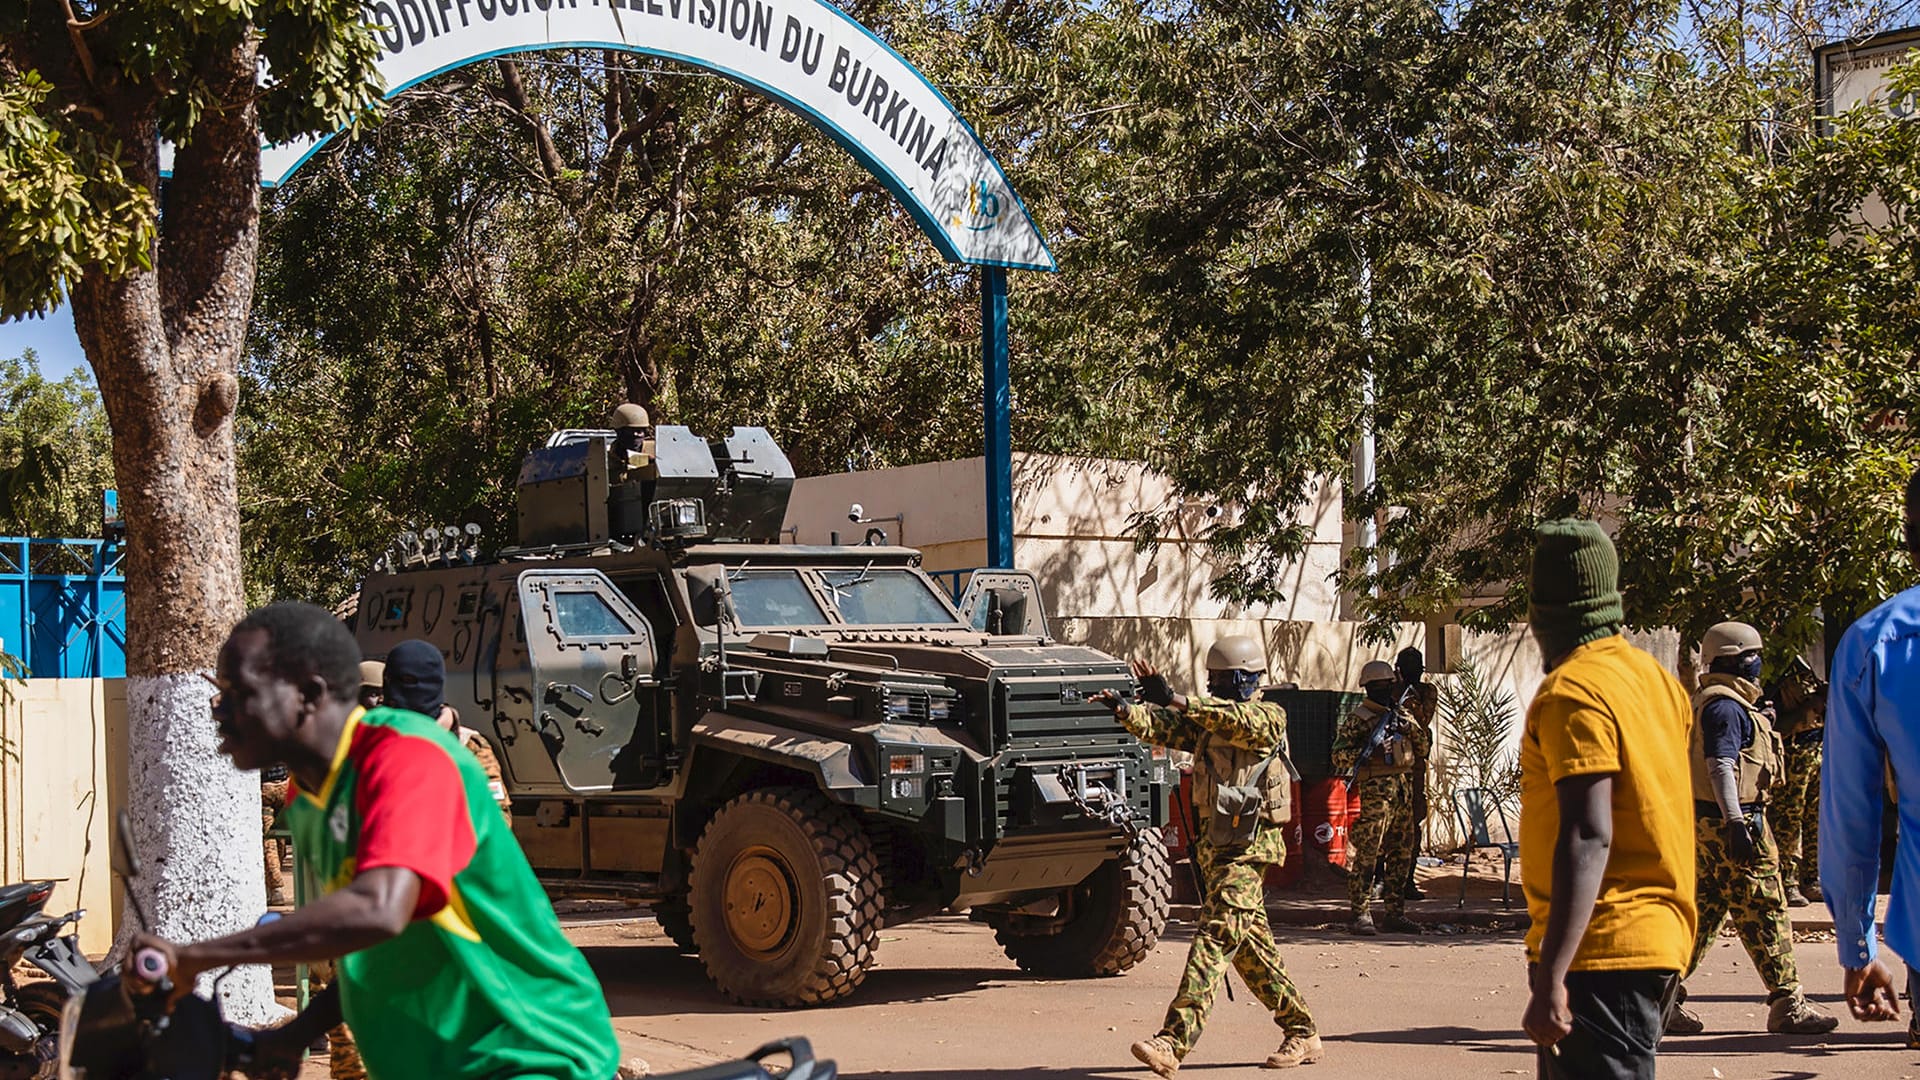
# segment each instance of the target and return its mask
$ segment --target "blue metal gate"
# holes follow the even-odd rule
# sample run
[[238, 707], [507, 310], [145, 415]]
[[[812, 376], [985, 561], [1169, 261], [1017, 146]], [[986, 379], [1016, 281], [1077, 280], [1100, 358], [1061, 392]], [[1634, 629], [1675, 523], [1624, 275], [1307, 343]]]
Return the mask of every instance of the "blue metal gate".
[[124, 581], [121, 569], [123, 549], [109, 541], [81, 539], [0, 538], [0, 649], [20, 661], [31, 678], [116, 678], [125, 676], [126, 623]]

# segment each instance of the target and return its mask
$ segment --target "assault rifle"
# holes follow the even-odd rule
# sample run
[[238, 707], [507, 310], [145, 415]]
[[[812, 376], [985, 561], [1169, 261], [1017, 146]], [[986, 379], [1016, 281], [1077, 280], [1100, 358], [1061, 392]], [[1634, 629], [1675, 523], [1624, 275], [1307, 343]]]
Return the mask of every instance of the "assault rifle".
[[1357, 784], [1357, 772], [1370, 759], [1380, 752], [1386, 742], [1390, 728], [1395, 721], [1408, 722], [1401, 712], [1418, 685], [1410, 683], [1392, 708], [1385, 712], [1373, 729], [1365, 746], [1343, 778], [1346, 787], [1349, 791]]

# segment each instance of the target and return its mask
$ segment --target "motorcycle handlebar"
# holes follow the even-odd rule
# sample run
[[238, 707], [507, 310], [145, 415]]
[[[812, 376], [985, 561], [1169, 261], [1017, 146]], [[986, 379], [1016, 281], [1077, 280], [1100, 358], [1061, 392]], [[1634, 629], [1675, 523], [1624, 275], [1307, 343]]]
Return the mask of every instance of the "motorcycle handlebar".
[[142, 979], [151, 983], [157, 983], [166, 978], [170, 970], [166, 957], [161, 951], [151, 948], [138, 950], [133, 959], [134, 970]]

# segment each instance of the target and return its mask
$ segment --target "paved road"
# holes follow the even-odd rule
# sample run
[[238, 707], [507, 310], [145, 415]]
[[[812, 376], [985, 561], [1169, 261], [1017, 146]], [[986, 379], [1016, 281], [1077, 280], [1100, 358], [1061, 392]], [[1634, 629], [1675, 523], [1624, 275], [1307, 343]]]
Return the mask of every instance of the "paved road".
[[[576, 925], [571, 931], [603, 979], [627, 1051], [663, 1071], [744, 1053], [764, 1039], [804, 1033], [848, 1075], [966, 1079], [1152, 1077], [1126, 1051], [1131, 1040], [1154, 1032], [1183, 962], [1189, 930], [1177, 924], [1147, 962], [1122, 978], [1058, 983], [1026, 977], [1001, 957], [989, 931], [958, 918], [945, 918], [886, 930], [877, 967], [851, 1001], [801, 1013], [755, 1010], [728, 1005], [710, 989], [695, 959], [679, 955], [648, 919]], [[1361, 941], [1331, 930], [1283, 930], [1283, 951], [1329, 1039], [1326, 1060], [1301, 1074], [1309, 1080], [1533, 1075], [1533, 1059], [1517, 1028], [1524, 1000], [1518, 935], [1509, 933]], [[1898, 1026], [1868, 1027], [1845, 1017], [1840, 1031], [1813, 1045], [1766, 1035], [1762, 988], [1737, 943], [1725, 938], [1696, 977], [1693, 994], [1710, 1034], [1668, 1042], [1660, 1073], [1666, 1080], [1837, 1077], [1920, 1079], [1920, 1052], [1907, 1051]], [[1208, 1077], [1273, 1075], [1253, 1068], [1279, 1040], [1269, 1020], [1241, 986], [1233, 1003], [1223, 999], [1182, 1075]], [[1828, 943], [1805, 943], [1800, 952], [1815, 999], [1837, 1008], [1839, 984]]]

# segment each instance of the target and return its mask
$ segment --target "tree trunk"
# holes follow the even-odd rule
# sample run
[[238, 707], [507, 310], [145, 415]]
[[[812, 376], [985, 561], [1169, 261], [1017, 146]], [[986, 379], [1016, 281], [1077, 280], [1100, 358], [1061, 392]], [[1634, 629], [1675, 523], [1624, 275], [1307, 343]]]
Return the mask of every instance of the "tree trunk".
[[[187, 146], [179, 147], [163, 201], [160, 241], [152, 269], [112, 280], [91, 272], [76, 284], [71, 297], [76, 329], [95, 373], [112, 431], [115, 474], [127, 530], [126, 580], [129, 753], [127, 808], [142, 873], [133, 885], [159, 936], [178, 941], [200, 940], [250, 927], [265, 910], [258, 774], [237, 772], [216, 750], [218, 738], [210, 709], [214, 657], [243, 607], [233, 427], [237, 368], [252, 296], [258, 235], [259, 127], [252, 102], [256, 54], [250, 36], [203, 70], [227, 108], [210, 111]], [[279, 1015], [268, 970], [256, 967], [235, 972], [221, 988], [228, 1019], [259, 1024]], [[124, 147], [157, 147], [152, 104], [122, 100], [113, 113]], [[134, 166], [151, 189], [159, 190], [157, 155], [138, 154]]]

